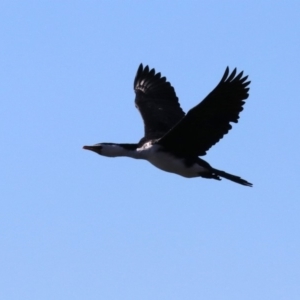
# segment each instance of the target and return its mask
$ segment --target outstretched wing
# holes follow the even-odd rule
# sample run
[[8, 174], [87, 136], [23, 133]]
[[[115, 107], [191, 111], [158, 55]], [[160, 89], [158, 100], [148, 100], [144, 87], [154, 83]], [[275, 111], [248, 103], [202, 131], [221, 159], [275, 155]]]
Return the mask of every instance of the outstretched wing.
[[248, 76], [243, 77], [243, 71], [236, 76], [236, 68], [230, 75], [228, 66], [220, 82], [212, 92], [199, 104], [190, 110], [180, 122], [160, 139], [157, 143], [171, 149], [181, 155], [185, 155], [202, 156], [226, 134], [232, 127], [230, 122], [238, 123], [239, 114], [243, 109], [244, 104], [249, 95], [248, 93], [250, 81], [246, 81]]
[[134, 89], [136, 94], [135, 105], [140, 112], [144, 122], [144, 136], [143, 140], [147, 140], [160, 138], [167, 132], [177, 123], [183, 118], [185, 114], [181, 108], [174, 89], [164, 76], [162, 78], [160, 73], [155, 73], [155, 69], [148, 70], [150, 69], [147, 65], [144, 69], [142, 64], [140, 64], [134, 82]]

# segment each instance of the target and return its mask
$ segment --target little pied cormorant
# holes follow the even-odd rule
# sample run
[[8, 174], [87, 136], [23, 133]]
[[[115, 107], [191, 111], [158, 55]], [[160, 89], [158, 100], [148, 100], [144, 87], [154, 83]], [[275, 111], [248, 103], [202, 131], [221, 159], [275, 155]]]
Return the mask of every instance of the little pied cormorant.
[[84, 146], [83, 148], [97, 153], [104, 156], [111, 157], [125, 156], [137, 159], [143, 159], [148, 161], [159, 169], [189, 178], [200, 177], [221, 180], [222, 177], [246, 186], [252, 186], [252, 184], [239, 177], [211, 167], [207, 162], [198, 157], [204, 156], [208, 150], [227, 134], [232, 127], [230, 122], [237, 123], [244, 104], [249, 95], [248, 93], [250, 81], [247, 81], [248, 76], [243, 76], [243, 71], [237, 75], [236, 68], [230, 74], [228, 66], [221, 80], [214, 90], [201, 102], [185, 114], [181, 108], [174, 89], [168, 81], [153, 69], [150, 70], [148, 66], [144, 67], [140, 64], [134, 81], [135, 99], [135, 105], [139, 111], [144, 121], [144, 136], [137, 144], [98, 143], [92, 146]]

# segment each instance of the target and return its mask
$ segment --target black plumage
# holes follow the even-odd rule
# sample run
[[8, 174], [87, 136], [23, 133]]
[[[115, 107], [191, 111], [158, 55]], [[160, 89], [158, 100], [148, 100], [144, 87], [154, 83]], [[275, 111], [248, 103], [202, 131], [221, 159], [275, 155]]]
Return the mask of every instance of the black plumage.
[[140, 112], [144, 122], [144, 137], [142, 141], [160, 138], [184, 117], [185, 114], [181, 108], [174, 89], [164, 76], [162, 78], [160, 73], [155, 73], [154, 69], [149, 70], [147, 65], [144, 69], [142, 64], [140, 64], [134, 82], [134, 89], [136, 94], [135, 105]]
[[243, 110], [243, 106], [248, 95], [250, 81], [246, 81], [248, 76], [243, 77], [243, 71], [236, 76], [236, 68], [230, 75], [228, 66], [220, 82], [212, 92], [199, 104], [193, 108], [183, 117], [179, 123], [162, 137], [157, 143], [163, 146], [167, 149], [171, 149], [180, 155], [204, 156], [208, 150], [220, 140], [232, 127], [230, 122], [238, 123], [239, 113]]
[[111, 157], [125, 156], [148, 161], [159, 169], [188, 178], [199, 177], [221, 180], [222, 177], [245, 186], [252, 186], [252, 184], [238, 176], [216, 169], [198, 156], [205, 156], [207, 151], [221, 139], [232, 127], [231, 123], [237, 123], [245, 101], [248, 97], [250, 81], [247, 81], [248, 76], [243, 76], [243, 72], [237, 74], [235, 68], [230, 74], [228, 66], [221, 80], [212, 92], [201, 102], [185, 114], [180, 105], [174, 89], [168, 81], [153, 69], [141, 64], [138, 69], [134, 82], [135, 98], [135, 104], [139, 111], [144, 122], [144, 136], [137, 144], [100, 143], [92, 146], [84, 146], [84, 149], [90, 150], [104, 156]]

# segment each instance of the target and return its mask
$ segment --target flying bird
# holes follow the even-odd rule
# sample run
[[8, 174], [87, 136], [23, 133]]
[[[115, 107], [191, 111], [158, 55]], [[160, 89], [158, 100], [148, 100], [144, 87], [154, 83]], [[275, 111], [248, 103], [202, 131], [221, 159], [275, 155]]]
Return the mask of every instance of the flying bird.
[[137, 143], [124, 144], [110, 143], [100, 143], [90, 146], [84, 146], [83, 148], [108, 157], [119, 157], [123, 156], [147, 160], [156, 167], [164, 171], [174, 173], [188, 178], [199, 177], [220, 180], [224, 178], [245, 186], [252, 186], [252, 184], [238, 176], [216, 169], [198, 156], [205, 156], [207, 151], [221, 139], [232, 127], [230, 123], [237, 123], [245, 101], [248, 97], [250, 81], [247, 81], [248, 76], [243, 76], [243, 72], [237, 73], [236, 68], [230, 73], [228, 66], [219, 83], [211, 93], [201, 102], [185, 114], [180, 105], [173, 86], [163, 77], [153, 69], [140, 64], [134, 80], [135, 104], [141, 115], [144, 123], [144, 137]]

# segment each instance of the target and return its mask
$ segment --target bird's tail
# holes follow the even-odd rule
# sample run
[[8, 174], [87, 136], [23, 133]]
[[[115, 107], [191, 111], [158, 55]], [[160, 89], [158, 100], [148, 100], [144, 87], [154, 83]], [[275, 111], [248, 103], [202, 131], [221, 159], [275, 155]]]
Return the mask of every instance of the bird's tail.
[[219, 170], [212, 168], [213, 175], [216, 175], [217, 178], [213, 177], [213, 178], [218, 179], [220, 180], [221, 179], [217, 177], [219, 176], [225, 178], [232, 181], [240, 184], [246, 186], [252, 187], [253, 185], [247, 181], [238, 176], [233, 175], [220, 170]]

